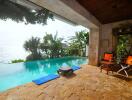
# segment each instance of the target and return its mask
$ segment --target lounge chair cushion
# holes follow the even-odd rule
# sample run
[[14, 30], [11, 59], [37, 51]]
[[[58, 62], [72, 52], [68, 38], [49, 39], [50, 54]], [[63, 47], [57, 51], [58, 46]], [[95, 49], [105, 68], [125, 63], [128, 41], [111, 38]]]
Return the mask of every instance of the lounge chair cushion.
[[104, 56], [104, 60], [108, 61], [112, 60], [113, 54], [109, 54], [105, 53]]
[[127, 61], [126, 59], [126, 64], [131, 65], [132, 65], [132, 56], [128, 56]]
[[81, 68], [78, 66], [72, 66], [73, 71], [75, 71]]
[[51, 74], [50, 75], [42, 77], [38, 79], [32, 81], [36, 84], [39, 85], [40, 85], [52, 80], [57, 79], [55, 78], [59, 78], [59, 75]]

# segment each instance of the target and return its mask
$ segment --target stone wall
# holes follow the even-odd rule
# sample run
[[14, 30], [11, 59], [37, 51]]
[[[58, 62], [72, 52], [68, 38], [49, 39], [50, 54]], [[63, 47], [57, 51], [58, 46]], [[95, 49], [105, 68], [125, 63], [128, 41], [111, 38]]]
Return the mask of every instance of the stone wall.
[[101, 59], [102, 55], [103, 57], [104, 52], [108, 52], [114, 50], [115, 50], [117, 42], [117, 37], [115, 37], [112, 33], [112, 29], [119, 26], [119, 25], [125, 23], [123, 24], [130, 22], [128, 23], [132, 23], [132, 20], [124, 20], [126, 21], [114, 22], [116, 23], [103, 24], [100, 29], [101, 29], [100, 36], [100, 48], [99, 59]]

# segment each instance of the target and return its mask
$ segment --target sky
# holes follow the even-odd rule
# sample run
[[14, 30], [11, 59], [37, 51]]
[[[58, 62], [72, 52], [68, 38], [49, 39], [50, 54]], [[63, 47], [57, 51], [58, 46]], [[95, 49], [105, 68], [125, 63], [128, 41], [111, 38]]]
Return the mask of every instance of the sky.
[[57, 31], [58, 35], [58, 37], [64, 38], [66, 40], [70, 37], [75, 35], [75, 31], [76, 32], [83, 30], [89, 30], [84, 27], [79, 25], [75, 26], [72, 25], [56, 19], [54, 20], [56, 21], [48, 20], [47, 25], [34, 24], [30, 24], [26, 25], [23, 23], [18, 23], [13, 21], [9, 19], [9, 20], [6, 21], [0, 20], [0, 62], [8, 62], [14, 59], [25, 59], [28, 54], [29, 53], [25, 51], [23, 47], [24, 41], [25, 41], [31, 38], [32, 36], [37, 37], [43, 38], [46, 32], [55, 35]]

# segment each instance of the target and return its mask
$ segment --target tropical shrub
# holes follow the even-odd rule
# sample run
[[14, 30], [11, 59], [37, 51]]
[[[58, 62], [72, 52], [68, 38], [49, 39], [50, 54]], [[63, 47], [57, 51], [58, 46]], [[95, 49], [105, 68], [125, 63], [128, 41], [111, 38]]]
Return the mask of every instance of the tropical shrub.
[[31, 38], [27, 41], [25, 41], [24, 46], [25, 50], [29, 52], [31, 54], [25, 59], [28, 60], [37, 60], [42, 59], [42, 57], [40, 53], [40, 47], [39, 49], [40, 45], [40, 38], [36, 37], [33, 37]]
[[126, 35], [120, 35], [118, 38], [118, 43], [116, 52], [117, 56], [116, 54], [117, 58], [117, 62], [119, 63], [127, 56], [131, 54], [132, 48], [132, 41], [131, 40], [132, 36]]
[[76, 31], [75, 36], [71, 37], [70, 40], [71, 41], [69, 47], [69, 51], [70, 55], [74, 55], [85, 56], [86, 54], [86, 46], [88, 46], [89, 42], [89, 32], [85, 31], [79, 31], [81, 32], [77, 32]]
[[62, 57], [63, 55], [63, 45], [62, 40], [64, 39], [60, 38], [59, 37], [58, 39], [57, 34], [53, 36], [52, 34], [47, 34], [43, 37], [43, 41], [40, 46], [41, 50], [43, 53], [42, 54], [47, 58], [51, 58]]
[[36, 54], [38, 53], [34, 54], [31, 54], [26, 57], [26, 61], [28, 61], [39, 60], [43, 59], [41, 54], [40, 53]]
[[17, 60], [12, 60], [11, 63], [15, 63], [24, 62], [24, 60], [22, 59], [15, 59]]
[[27, 57], [26, 60], [36, 60], [50, 58], [56, 58], [66, 56], [85, 56], [86, 52], [86, 46], [88, 45], [89, 37], [89, 33], [85, 31], [79, 31], [81, 32], [76, 32], [76, 35], [74, 37], [70, 38], [70, 43], [62, 43], [63, 39], [58, 37], [56, 33], [54, 36], [51, 34], [47, 34], [46, 32], [46, 34], [43, 38], [42, 42], [40, 42], [40, 38], [36, 37], [33, 37], [31, 38], [27, 41], [25, 41], [24, 46], [25, 50], [30, 53]]

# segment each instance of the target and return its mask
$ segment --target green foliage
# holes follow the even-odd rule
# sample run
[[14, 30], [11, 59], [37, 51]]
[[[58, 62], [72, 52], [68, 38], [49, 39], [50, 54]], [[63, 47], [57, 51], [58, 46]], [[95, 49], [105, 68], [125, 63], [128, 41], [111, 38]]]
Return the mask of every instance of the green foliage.
[[30, 37], [32, 38], [27, 41], [25, 41], [24, 47], [26, 51], [28, 51], [32, 53], [37, 53], [39, 50], [40, 38], [36, 37]]
[[56, 58], [66, 56], [85, 56], [86, 49], [86, 45], [88, 45], [88, 39], [89, 33], [84, 31], [80, 31], [82, 32], [77, 32], [75, 37], [72, 37], [70, 40], [69, 46], [65, 43], [62, 42], [63, 39], [62, 38], [58, 38], [57, 34], [54, 35], [54, 36], [51, 34], [46, 34], [43, 38], [43, 40], [40, 44], [40, 38], [34, 37], [33, 37], [27, 41], [25, 41], [24, 47], [26, 51], [27, 51], [31, 54], [28, 56], [27, 56], [26, 60], [36, 60], [48, 58]]
[[47, 20], [48, 18], [53, 19], [53, 14], [48, 10], [44, 8], [40, 10], [34, 10], [33, 12], [33, 10], [18, 4], [9, 0], [0, 0], [0, 19], [4, 20], [11, 19], [17, 22], [25, 22], [25, 24], [31, 23], [29, 24], [34, 24], [38, 23], [39, 24], [43, 24], [43, 25], [47, 23]]
[[63, 53], [63, 46], [62, 41], [63, 39], [62, 38], [58, 38], [57, 35], [57, 34], [53, 36], [51, 35], [53, 34], [46, 34], [43, 38], [43, 43], [41, 43], [40, 47], [42, 51], [43, 52], [45, 57], [48, 58], [62, 57]]
[[18, 59], [16, 60], [12, 60], [11, 63], [15, 63], [24, 62], [24, 60], [22, 59]]
[[26, 57], [26, 61], [27, 61], [40, 60], [42, 59], [42, 57], [41, 53], [37, 53], [35, 54], [31, 54]]
[[71, 38], [70, 39], [71, 43], [70, 41], [69, 52], [70, 55], [74, 55], [85, 56], [86, 52], [86, 47], [89, 43], [89, 32], [83, 31], [79, 31], [81, 32], [76, 32], [75, 36], [74, 36]]
[[26, 59], [27, 60], [35, 60], [42, 59], [40, 52], [40, 47], [39, 49], [40, 45], [40, 38], [36, 37], [33, 37], [27, 41], [25, 41], [24, 46], [25, 50], [31, 53]]
[[117, 61], [119, 64], [122, 60], [122, 59], [131, 54], [132, 48], [132, 40], [131, 42], [132, 36], [130, 35], [120, 35], [118, 38], [118, 43], [116, 52], [117, 56]]
[[70, 43], [70, 44], [68, 48], [68, 53], [69, 55], [78, 56], [76, 55], [81, 55], [80, 52], [80, 48], [78, 43], [74, 42]]

